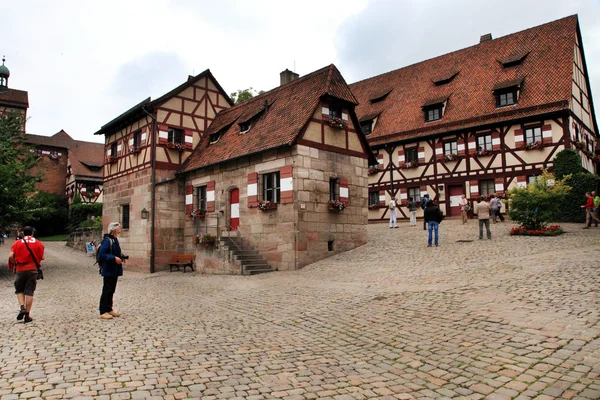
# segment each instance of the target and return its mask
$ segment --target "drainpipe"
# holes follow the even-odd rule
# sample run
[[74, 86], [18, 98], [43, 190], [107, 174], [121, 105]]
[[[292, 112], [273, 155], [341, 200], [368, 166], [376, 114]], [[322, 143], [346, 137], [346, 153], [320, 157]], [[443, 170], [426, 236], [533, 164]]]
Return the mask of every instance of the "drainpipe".
[[152, 160], [151, 165], [151, 213], [151, 239], [150, 237], [151, 244], [150, 267], [150, 273], [155, 273], [155, 220], [156, 212], [155, 214], [156, 196], [155, 192], [156, 180], [156, 139], [157, 122], [153, 115], [146, 110], [144, 106], [142, 107], [143, 112], [152, 119], [152, 149], [151, 156]]
[[390, 184], [390, 196], [394, 198], [394, 191], [393, 170], [393, 150], [391, 150], [391, 146], [390, 145], [386, 145], [386, 151], [388, 152], [389, 160], [389, 164]]

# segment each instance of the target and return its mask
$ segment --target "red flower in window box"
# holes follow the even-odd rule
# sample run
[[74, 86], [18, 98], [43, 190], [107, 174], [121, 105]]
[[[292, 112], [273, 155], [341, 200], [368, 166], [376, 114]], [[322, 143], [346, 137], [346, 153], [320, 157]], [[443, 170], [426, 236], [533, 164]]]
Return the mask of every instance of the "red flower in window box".
[[330, 200], [328, 203], [328, 210], [331, 212], [340, 212], [347, 208], [347, 206], [345, 203], [338, 200]]
[[541, 150], [544, 148], [543, 143], [542, 141], [536, 141], [532, 143], [525, 143], [525, 150]]
[[477, 150], [474, 154], [473, 153], [474, 157], [482, 157], [489, 156], [493, 154], [493, 151], [486, 149], [480, 149], [482, 150]]
[[375, 166], [369, 166], [368, 171], [368, 175], [372, 175], [377, 174], [380, 170], [378, 165], [373, 165]]
[[415, 168], [419, 167], [419, 165], [417, 161], [415, 160], [413, 161], [405, 162], [402, 166], [401, 168], [404, 169], [408, 169]]
[[138, 147], [134, 146], [130, 146], [129, 149], [130, 154], [136, 154], [140, 153], [141, 149]]
[[456, 161], [460, 161], [462, 158], [460, 155], [451, 153], [452, 154], [445, 154], [443, 159], [441, 160], [443, 163]]
[[108, 164], [112, 164], [117, 162], [117, 158], [112, 156], [108, 156], [107, 158], [107, 162]]
[[191, 220], [200, 219], [206, 218], [205, 217], [207, 212], [205, 211], [207, 210], [196, 209], [192, 211], [191, 211], [189, 215], [188, 215]]
[[256, 207], [260, 209], [262, 211], [266, 211], [270, 210], [277, 209], [277, 203], [273, 203], [269, 201], [261, 200], [256, 205]]
[[177, 150], [181, 152], [185, 150], [186, 147], [184, 143], [174, 143], [168, 142], [166, 146], [168, 148]]
[[329, 125], [334, 128], [342, 129], [346, 129], [347, 127], [347, 122], [341, 118], [337, 117], [331, 117], [329, 120]]

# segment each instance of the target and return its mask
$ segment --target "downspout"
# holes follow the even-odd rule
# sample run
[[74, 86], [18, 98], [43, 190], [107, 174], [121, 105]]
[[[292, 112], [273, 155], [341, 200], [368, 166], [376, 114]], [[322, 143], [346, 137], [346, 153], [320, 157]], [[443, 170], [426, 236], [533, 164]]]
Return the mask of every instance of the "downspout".
[[388, 152], [389, 160], [389, 164], [390, 184], [390, 196], [394, 198], [394, 191], [393, 170], [393, 150], [391, 150], [391, 146], [390, 145], [386, 145], [386, 151]]
[[151, 243], [150, 266], [150, 273], [155, 273], [155, 219], [156, 215], [155, 211], [156, 197], [155, 193], [156, 179], [156, 136], [157, 122], [153, 115], [146, 110], [144, 106], [142, 106], [142, 110], [152, 119], [152, 144], [151, 159], [152, 157], [151, 166], [151, 215], [151, 237], [150, 239]]

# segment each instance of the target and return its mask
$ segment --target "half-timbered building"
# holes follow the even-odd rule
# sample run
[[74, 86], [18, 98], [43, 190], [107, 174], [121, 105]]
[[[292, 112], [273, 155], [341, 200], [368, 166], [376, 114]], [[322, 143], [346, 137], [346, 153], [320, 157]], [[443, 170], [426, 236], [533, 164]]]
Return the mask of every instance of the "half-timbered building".
[[359, 127], [354, 109], [357, 102], [337, 68], [331, 65], [302, 77], [287, 70], [281, 73], [281, 86], [218, 114], [195, 150], [180, 171], [185, 180], [186, 198], [185, 211], [188, 217], [185, 226], [185, 252], [197, 252], [197, 265], [201, 271], [215, 273], [249, 273], [243, 265], [232, 264], [218, 252], [206, 252], [202, 246], [198, 251], [192, 240], [195, 234], [236, 237], [242, 248], [254, 248], [272, 269], [293, 270], [329, 256], [361, 246], [367, 242], [367, 171], [369, 162], [375, 160]]
[[[590, 89], [589, 78], [577, 15], [495, 39], [489, 34], [481, 36], [479, 44], [355, 83], [349, 86], [359, 102], [356, 112], [371, 147], [376, 154], [379, 164], [369, 169], [369, 220], [374, 221], [387, 219], [387, 208], [383, 207], [393, 196], [405, 203], [410, 196], [418, 201], [425, 192], [440, 204], [442, 210], [448, 215], [460, 215], [458, 203], [462, 194], [473, 200], [482, 195], [502, 194], [512, 187], [525, 185], [546, 168], [551, 168], [556, 154], [564, 148], [576, 148], [581, 152], [584, 168], [594, 172], [594, 149], [598, 140], [598, 130]], [[401, 207], [399, 217], [408, 217], [408, 209]]]
[[95, 134], [105, 136], [105, 142], [103, 166], [104, 179], [103, 222], [105, 226], [114, 221], [120, 222], [122, 227], [121, 239], [123, 252], [130, 256], [127, 268], [154, 271], [156, 266], [165, 266], [172, 255], [183, 249], [183, 229], [185, 225], [184, 204], [185, 192], [182, 184], [175, 179], [175, 173], [188, 158], [217, 114], [233, 104], [209, 70], [194, 76], [189, 76], [188, 80], [168, 93], [154, 100], [146, 99], [103, 126]]

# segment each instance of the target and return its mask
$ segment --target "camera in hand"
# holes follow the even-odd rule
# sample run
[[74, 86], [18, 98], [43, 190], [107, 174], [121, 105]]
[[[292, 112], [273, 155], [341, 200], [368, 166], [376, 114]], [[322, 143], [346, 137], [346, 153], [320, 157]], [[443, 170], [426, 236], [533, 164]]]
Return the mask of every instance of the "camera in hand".
[[126, 255], [122, 255], [120, 258], [123, 260], [128, 260], [129, 258], [130, 257]]

